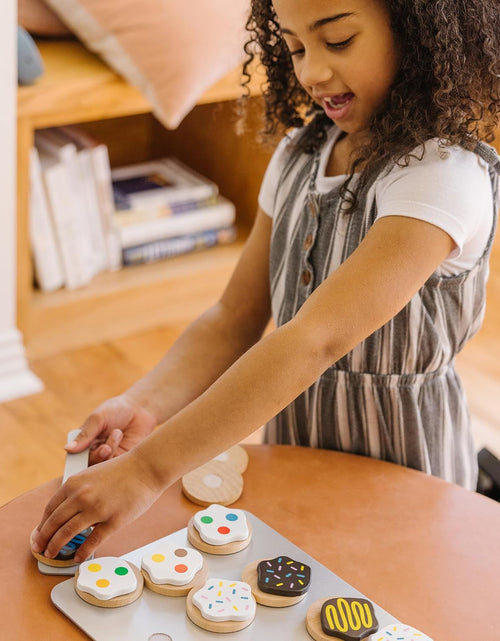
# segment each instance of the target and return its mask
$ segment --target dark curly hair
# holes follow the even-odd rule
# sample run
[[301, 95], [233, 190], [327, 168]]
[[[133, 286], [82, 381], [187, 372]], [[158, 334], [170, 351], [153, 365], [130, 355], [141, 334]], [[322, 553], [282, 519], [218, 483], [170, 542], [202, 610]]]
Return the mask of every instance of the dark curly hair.
[[[436, 137], [448, 145], [459, 145], [472, 150], [479, 140], [492, 142], [500, 111], [500, 12], [497, 0], [384, 0], [389, 8], [392, 28], [400, 51], [400, 65], [390, 91], [382, 105], [372, 117], [370, 125], [370, 141], [358, 151], [351, 164], [351, 173], [343, 186], [343, 195], [353, 204], [356, 196], [348, 187], [350, 180], [358, 167], [363, 167], [356, 189], [360, 190], [366, 179], [366, 169], [376, 163], [382, 167], [391, 161], [405, 166], [416, 148], [422, 148], [426, 140]], [[312, 153], [321, 145], [332, 122], [301, 87], [294, 74], [292, 60], [283, 38], [271, 0], [251, 0], [251, 12], [246, 27], [250, 37], [245, 46], [244, 85], [249, 81], [252, 62], [258, 55], [267, 72], [267, 82], [263, 89], [266, 123], [263, 134], [271, 135], [308, 124], [298, 143], [303, 152]]]

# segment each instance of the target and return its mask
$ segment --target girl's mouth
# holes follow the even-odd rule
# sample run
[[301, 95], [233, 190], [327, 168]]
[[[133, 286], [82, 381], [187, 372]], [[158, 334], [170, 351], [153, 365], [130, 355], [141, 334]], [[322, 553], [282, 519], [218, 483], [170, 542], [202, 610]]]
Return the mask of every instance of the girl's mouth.
[[323, 107], [327, 116], [334, 120], [339, 120], [344, 118], [348, 115], [354, 96], [352, 92], [340, 94], [322, 98]]

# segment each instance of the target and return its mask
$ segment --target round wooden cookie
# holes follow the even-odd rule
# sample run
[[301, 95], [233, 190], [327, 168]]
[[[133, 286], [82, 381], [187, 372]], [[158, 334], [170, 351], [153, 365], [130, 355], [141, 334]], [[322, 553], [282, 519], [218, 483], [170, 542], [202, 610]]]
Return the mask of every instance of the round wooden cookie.
[[186, 600], [186, 612], [190, 620], [199, 627], [211, 632], [220, 633], [229, 633], [239, 631], [249, 626], [253, 621], [255, 617], [255, 611], [253, 612], [253, 616], [247, 620], [241, 621], [213, 621], [205, 618], [198, 607], [193, 602], [193, 597], [200, 588], [194, 588], [189, 593]]
[[248, 464], [248, 455], [245, 449], [241, 445], [236, 445], [221, 454], [213, 459], [219, 461], [226, 463], [230, 465], [237, 471], [242, 474], [246, 471]]
[[[49, 558], [39, 553], [34, 552], [31, 546], [31, 552], [34, 558], [44, 564], [48, 566], [60, 568], [71, 567], [77, 565], [74, 560], [74, 554], [69, 558], [63, 559], [59, 558]], [[33, 535], [35, 531], [34, 529], [30, 536], [30, 545], [33, 546]], [[82, 535], [77, 535], [72, 541], [78, 537]], [[75, 546], [75, 554], [77, 548]]]
[[202, 540], [194, 525], [193, 516], [188, 523], [187, 534], [188, 539], [191, 544], [200, 551], [216, 555], [229, 555], [240, 551], [246, 548], [249, 544], [251, 540], [252, 534], [251, 524], [248, 521], [249, 536], [245, 539], [241, 541], [236, 541], [221, 545], [212, 545]]
[[[345, 611], [330, 612], [326, 618], [332, 626], [331, 634], [327, 634], [323, 629], [321, 617], [322, 609], [324, 604], [330, 601], [333, 603], [337, 601], [337, 597], [327, 597], [314, 602], [308, 609], [306, 616], [306, 628], [311, 637], [316, 641], [332, 641], [332, 639], [357, 639], [361, 641], [367, 641], [372, 638], [372, 634], [378, 629], [378, 622], [373, 612], [373, 607], [371, 603], [365, 599], [352, 599], [348, 597], [344, 598], [342, 597], [338, 598], [339, 603], [343, 601], [343, 607], [348, 609], [353, 605], [349, 602], [357, 602], [356, 613], [355, 617], [353, 608], [346, 618]], [[349, 633], [347, 621], [353, 621], [357, 619], [356, 625], [353, 629], [353, 635], [349, 637]], [[360, 616], [363, 611], [359, 604], [367, 604], [370, 613], [366, 612]], [[339, 635], [335, 637], [335, 630], [338, 627], [344, 631], [339, 631]], [[363, 627], [366, 623], [365, 632], [363, 635]], [[337, 626], [333, 625], [337, 620]], [[367, 622], [364, 618], [370, 619]]]
[[301, 595], [291, 597], [278, 595], [274, 594], [266, 593], [259, 589], [257, 579], [257, 567], [261, 560], [257, 560], [249, 564], [243, 569], [241, 577], [242, 580], [250, 585], [255, 599], [259, 604], [271, 607], [286, 607], [294, 605], [306, 598], [307, 592]]
[[143, 576], [140, 570], [136, 566], [129, 562], [127, 563], [135, 574], [137, 581], [137, 585], [136, 589], [129, 593], [105, 600], [99, 599], [93, 595], [78, 588], [77, 584], [80, 570], [75, 574], [74, 581], [75, 590], [80, 598], [90, 604], [98, 607], [107, 608], [115, 608], [127, 605], [133, 602], [139, 598], [143, 592], [144, 582]]
[[205, 583], [208, 576], [208, 567], [205, 561], [202, 568], [197, 573], [192, 581], [184, 585], [159, 584], [152, 581], [150, 576], [146, 569], [142, 568], [142, 572], [146, 586], [151, 590], [161, 595], [174, 597], [179, 596], [186, 596], [192, 589]]
[[182, 477], [182, 486], [183, 492], [187, 498], [198, 505], [204, 506], [208, 506], [214, 503], [227, 506], [233, 503], [241, 496], [243, 489], [243, 477], [229, 463], [213, 460]]

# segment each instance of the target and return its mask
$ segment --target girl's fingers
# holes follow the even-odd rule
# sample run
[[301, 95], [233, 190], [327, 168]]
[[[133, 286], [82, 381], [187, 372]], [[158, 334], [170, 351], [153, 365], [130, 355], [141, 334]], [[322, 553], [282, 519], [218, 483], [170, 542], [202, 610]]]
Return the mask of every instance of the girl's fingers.
[[99, 444], [90, 454], [89, 463], [92, 465], [107, 460], [116, 456], [119, 446], [123, 439], [124, 433], [119, 429], [113, 429], [105, 443]]
[[100, 433], [105, 429], [104, 421], [99, 414], [91, 414], [83, 424], [80, 430], [80, 432], [73, 441], [65, 446], [66, 450], [71, 453], [75, 453], [80, 452], [89, 447]]

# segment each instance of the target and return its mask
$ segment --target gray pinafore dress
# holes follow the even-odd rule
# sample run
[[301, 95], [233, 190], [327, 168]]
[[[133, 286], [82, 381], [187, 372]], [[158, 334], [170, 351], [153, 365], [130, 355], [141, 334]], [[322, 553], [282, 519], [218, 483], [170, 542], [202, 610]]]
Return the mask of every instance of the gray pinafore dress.
[[[493, 227], [484, 253], [471, 270], [452, 277], [433, 274], [401, 312], [333, 365], [309, 388], [266, 425], [266, 442], [317, 447], [369, 456], [421, 470], [474, 490], [477, 480], [477, 459], [471, 438], [470, 419], [464, 392], [454, 367], [454, 357], [478, 330], [483, 320], [489, 257], [498, 214], [494, 205]], [[293, 152], [277, 187], [271, 244], [270, 271], [273, 318], [278, 327], [292, 319], [313, 290], [356, 249], [374, 222], [377, 214], [375, 199], [369, 193], [378, 175], [371, 176], [360, 194], [354, 212], [342, 212], [339, 187], [323, 195], [316, 191], [316, 181], [320, 156]], [[493, 149], [481, 142], [475, 152], [488, 163], [496, 203], [500, 159]], [[307, 193], [301, 215], [294, 220], [288, 215], [294, 202], [305, 189]]]

